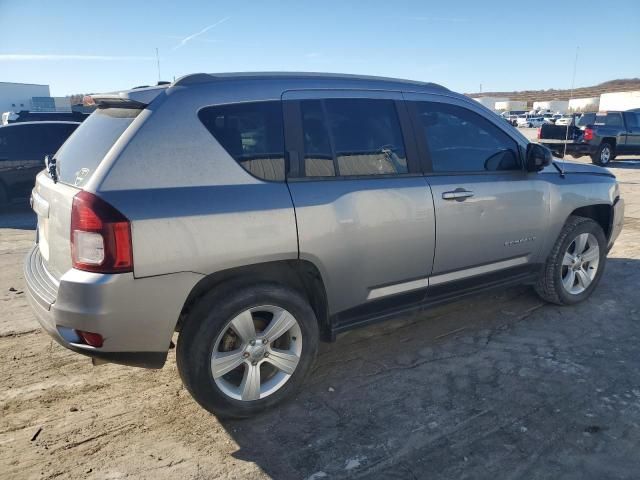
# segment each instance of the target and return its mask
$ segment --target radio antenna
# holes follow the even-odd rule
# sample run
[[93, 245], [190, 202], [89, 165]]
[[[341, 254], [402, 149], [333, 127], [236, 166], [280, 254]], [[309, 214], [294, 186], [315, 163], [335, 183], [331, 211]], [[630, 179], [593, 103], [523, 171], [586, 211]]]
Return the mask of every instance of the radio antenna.
[[159, 52], [157, 46], [156, 48], [156, 56], [157, 66], [158, 78], [158, 82], [162, 81], [161, 80], [160, 65]]
[[[578, 59], [579, 51], [579, 46], [577, 46], [575, 56], [573, 70], [570, 92], [569, 104], [572, 98], [575, 85], [575, 79]], [[567, 125], [565, 136], [565, 141], [563, 155], [563, 162], [566, 155], [569, 128], [569, 127], [573, 125]], [[575, 117], [572, 117], [572, 120], [575, 124]]]

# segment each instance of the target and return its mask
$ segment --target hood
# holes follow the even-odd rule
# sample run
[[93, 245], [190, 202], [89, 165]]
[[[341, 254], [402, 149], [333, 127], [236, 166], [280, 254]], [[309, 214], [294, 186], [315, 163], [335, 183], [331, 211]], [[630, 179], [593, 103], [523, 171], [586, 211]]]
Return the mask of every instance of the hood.
[[[587, 164], [580, 162], [571, 161], [554, 158], [553, 161], [566, 174], [576, 174], [574, 173], [601, 175], [607, 176], [615, 178], [614, 174], [606, 168], [591, 164]], [[552, 164], [544, 168], [545, 172], [553, 172], [557, 173], [557, 170]]]

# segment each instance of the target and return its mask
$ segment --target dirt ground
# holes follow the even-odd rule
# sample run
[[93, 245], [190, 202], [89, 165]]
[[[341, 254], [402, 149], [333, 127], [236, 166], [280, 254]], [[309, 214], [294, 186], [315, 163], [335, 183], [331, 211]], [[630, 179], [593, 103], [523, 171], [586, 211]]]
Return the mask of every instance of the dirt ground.
[[88, 359], [61, 348], [40, 330], [26, 303], [21, 261], [34, 239], [34, 219], [28, 210], [15, 210], [0, 217], [0, 479], [81, 478], [100, 479], [327, 478], [532, 478], [639, 478], [640, 464], [640, 162], [613, 162], [610, 169], [618, 176], [627, 205], [624, 231], [610, 255], [604, 278], [591, 299], [575, 307], [563, 308], [542, 303], [527, 286], [474, 297], [424, 313], [341, 334], [335, 344], [322, 344], [316, 368], [297, 398], [259, 417], [244, 421], [220, 421], [197, 406], [181, 385], [172, 351], [163, 370], [150, 371], [114, 365], [93, 367]]

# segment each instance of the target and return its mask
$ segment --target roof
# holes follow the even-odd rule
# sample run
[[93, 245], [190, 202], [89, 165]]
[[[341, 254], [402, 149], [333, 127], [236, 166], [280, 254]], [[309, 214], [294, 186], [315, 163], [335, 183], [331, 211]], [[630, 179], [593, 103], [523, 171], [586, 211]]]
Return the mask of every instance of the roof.
[[310, 72], [233, 72], [229, 73], [202, 73], [190, 74], [182, 77], [175, 81], [171, 86], [182, 86], [212, 82], [223, 80], [326, 80], [366, 83], [370, 83], [376, 86], [381, 87], [397, 88], [399, 86], [424, 87], [443, 90], [448, 90], [444, 87], [434, 83], [386, 77], [363, 75], [332, 73]]
[[6, 82], [0, 81], [0, 84], [11, 85], [21, 85], [36, 86], [49, 87], [49, 85], [47, 84], [24, 83], [22, 82]]
[[15, 122], [4, 125], [0, 125], [0, 128], [4, 128], [9, 127], [23, 125], [30, 125], [39, 124], [37, 125], [46, 124], [67, 124], [80, 125], [82, 122], [55, 120], [51, 121], [35, 121], [19, 122]]

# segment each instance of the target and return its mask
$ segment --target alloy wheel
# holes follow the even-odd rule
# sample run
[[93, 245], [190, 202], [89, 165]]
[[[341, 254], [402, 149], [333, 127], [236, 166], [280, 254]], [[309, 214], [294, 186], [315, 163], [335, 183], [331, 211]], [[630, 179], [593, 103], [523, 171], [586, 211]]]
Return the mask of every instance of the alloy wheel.
[[606, 164], [609, 163], [611, 156], [611, 148], [606, 145], [602, 148], [600, 156], [600, 160], [602, 164]]
[[224, 328], [216, 340], [211, 356], [211, 373], [218, 388], [226, 395], [236, 400], [251, 401], [264, 398], [276, 392], [288, 381], [295, 371], [302, 353], [302, 332], [297, 320], [291, 313], [280, 307], [268, 305], [249, 308], [235, 316]]
[[565, 290], [570, 294], [577, 295], [585, 291], [593, 281], [597, 273], [600, 261], [600, 251], [598, 243], [595, 236], [590, 233], [582, 233], [577, 236], [569, 245], [563, 257], [562, 263], [561, 274], [562, 283]]

